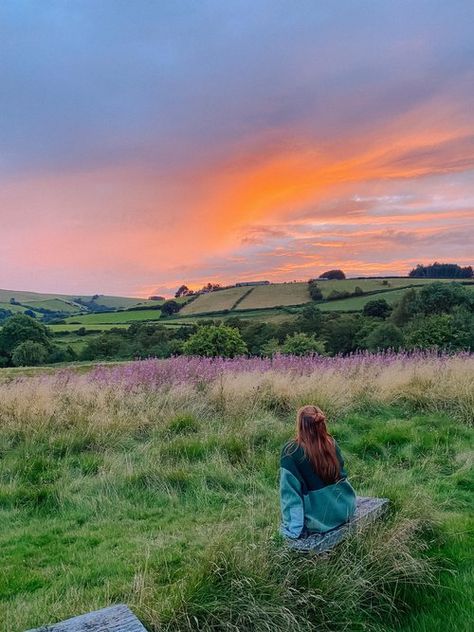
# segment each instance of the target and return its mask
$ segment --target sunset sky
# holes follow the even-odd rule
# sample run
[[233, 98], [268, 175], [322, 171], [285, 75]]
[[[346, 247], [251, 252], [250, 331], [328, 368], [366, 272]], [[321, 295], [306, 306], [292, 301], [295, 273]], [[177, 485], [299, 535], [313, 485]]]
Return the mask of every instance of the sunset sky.
[[449, 261], [472, 265], [474, 248], [474, 2], [470, 0], [352, 0], [3, 0], [0, 4], [0, 288], [49, 292], [114, 294], [144, 296], [154, 293], [170, 294], [183, 282], [195, 288], [208, 281], [225, 283], [256, 279], [280, 280], [307, 279], [333, 267], [342, 267], [348, 275], [405, 274], [416, 262]]

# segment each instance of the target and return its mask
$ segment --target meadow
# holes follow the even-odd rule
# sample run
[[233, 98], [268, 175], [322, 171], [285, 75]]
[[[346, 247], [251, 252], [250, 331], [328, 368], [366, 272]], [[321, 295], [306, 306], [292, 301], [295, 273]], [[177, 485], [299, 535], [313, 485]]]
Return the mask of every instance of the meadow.
[[[4, 370], [0, 376], [0, 631], [17, 632], [117, 602], [128, 602], [150, 630], [343, 630], [468, 631], [472, 617], [472, 441], [474, 360], [473, 356], [390, 355], [373, 356], [216, 360], [183, 357], [52, 371]], [[370, 529], [354, 535], [327, 557], [302, 556], [286, 550], [278, 533], [278, 462], [280, 446], [293, 434], [294, 410], [304, 402], [316, 402], [327, 411], [331, 427], [343, 450], [354, 486], [361, 494], [387, 496], [391, 501], [390, 515]]]

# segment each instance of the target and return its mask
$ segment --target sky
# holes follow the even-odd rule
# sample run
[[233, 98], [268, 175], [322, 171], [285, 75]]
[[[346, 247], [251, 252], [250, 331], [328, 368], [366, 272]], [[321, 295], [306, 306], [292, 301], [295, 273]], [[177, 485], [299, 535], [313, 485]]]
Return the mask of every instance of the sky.
[[210, 281], [225, 284], [248, 280], [292, 281], [308, 279], [337, 266], [349, 276], [405, 274], [416, 264], [439, 260], [471, 265], [474, 248], [474, 2], [470, 0], [227, 0], [2, 0], [0, 7], [0, 288], [72, 294], [171, 295], [182, 282], [195, 289]]

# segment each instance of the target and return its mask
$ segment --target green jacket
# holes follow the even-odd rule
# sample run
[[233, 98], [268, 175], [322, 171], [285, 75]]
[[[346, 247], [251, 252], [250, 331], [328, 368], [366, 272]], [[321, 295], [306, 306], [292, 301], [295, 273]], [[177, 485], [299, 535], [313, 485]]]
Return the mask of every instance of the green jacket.
[[305, 454], [303, 448], [294, 441], [289, 441], [282, 450], [280, 466], [280, 491], [282, 522], [281, 529], [282, 534], [291, 538], [296, 538], [312, 533], [322, 533], [333, 529], [346, 522], [354, 513], [356, 505], [356, 495], [353, 488], [347, 480], [347, 474], [344, 468], [344, 461], [337, 445], [336, 450], [341, 469], [341, 479], [333, 484], [325, 484], [315, 471]]

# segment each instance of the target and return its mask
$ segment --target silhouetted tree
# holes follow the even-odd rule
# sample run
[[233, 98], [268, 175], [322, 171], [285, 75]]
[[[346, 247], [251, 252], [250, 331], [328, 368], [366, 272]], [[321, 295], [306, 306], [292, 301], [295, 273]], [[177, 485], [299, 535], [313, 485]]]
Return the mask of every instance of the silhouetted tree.
[[335, 270], [330, 270], [323, 273], [319, 276], [320, 279], [324, 279], [341, 280], [345, 279], [346, 277], [345, 273], [342, 270], [338, 269], [333, 269]]

